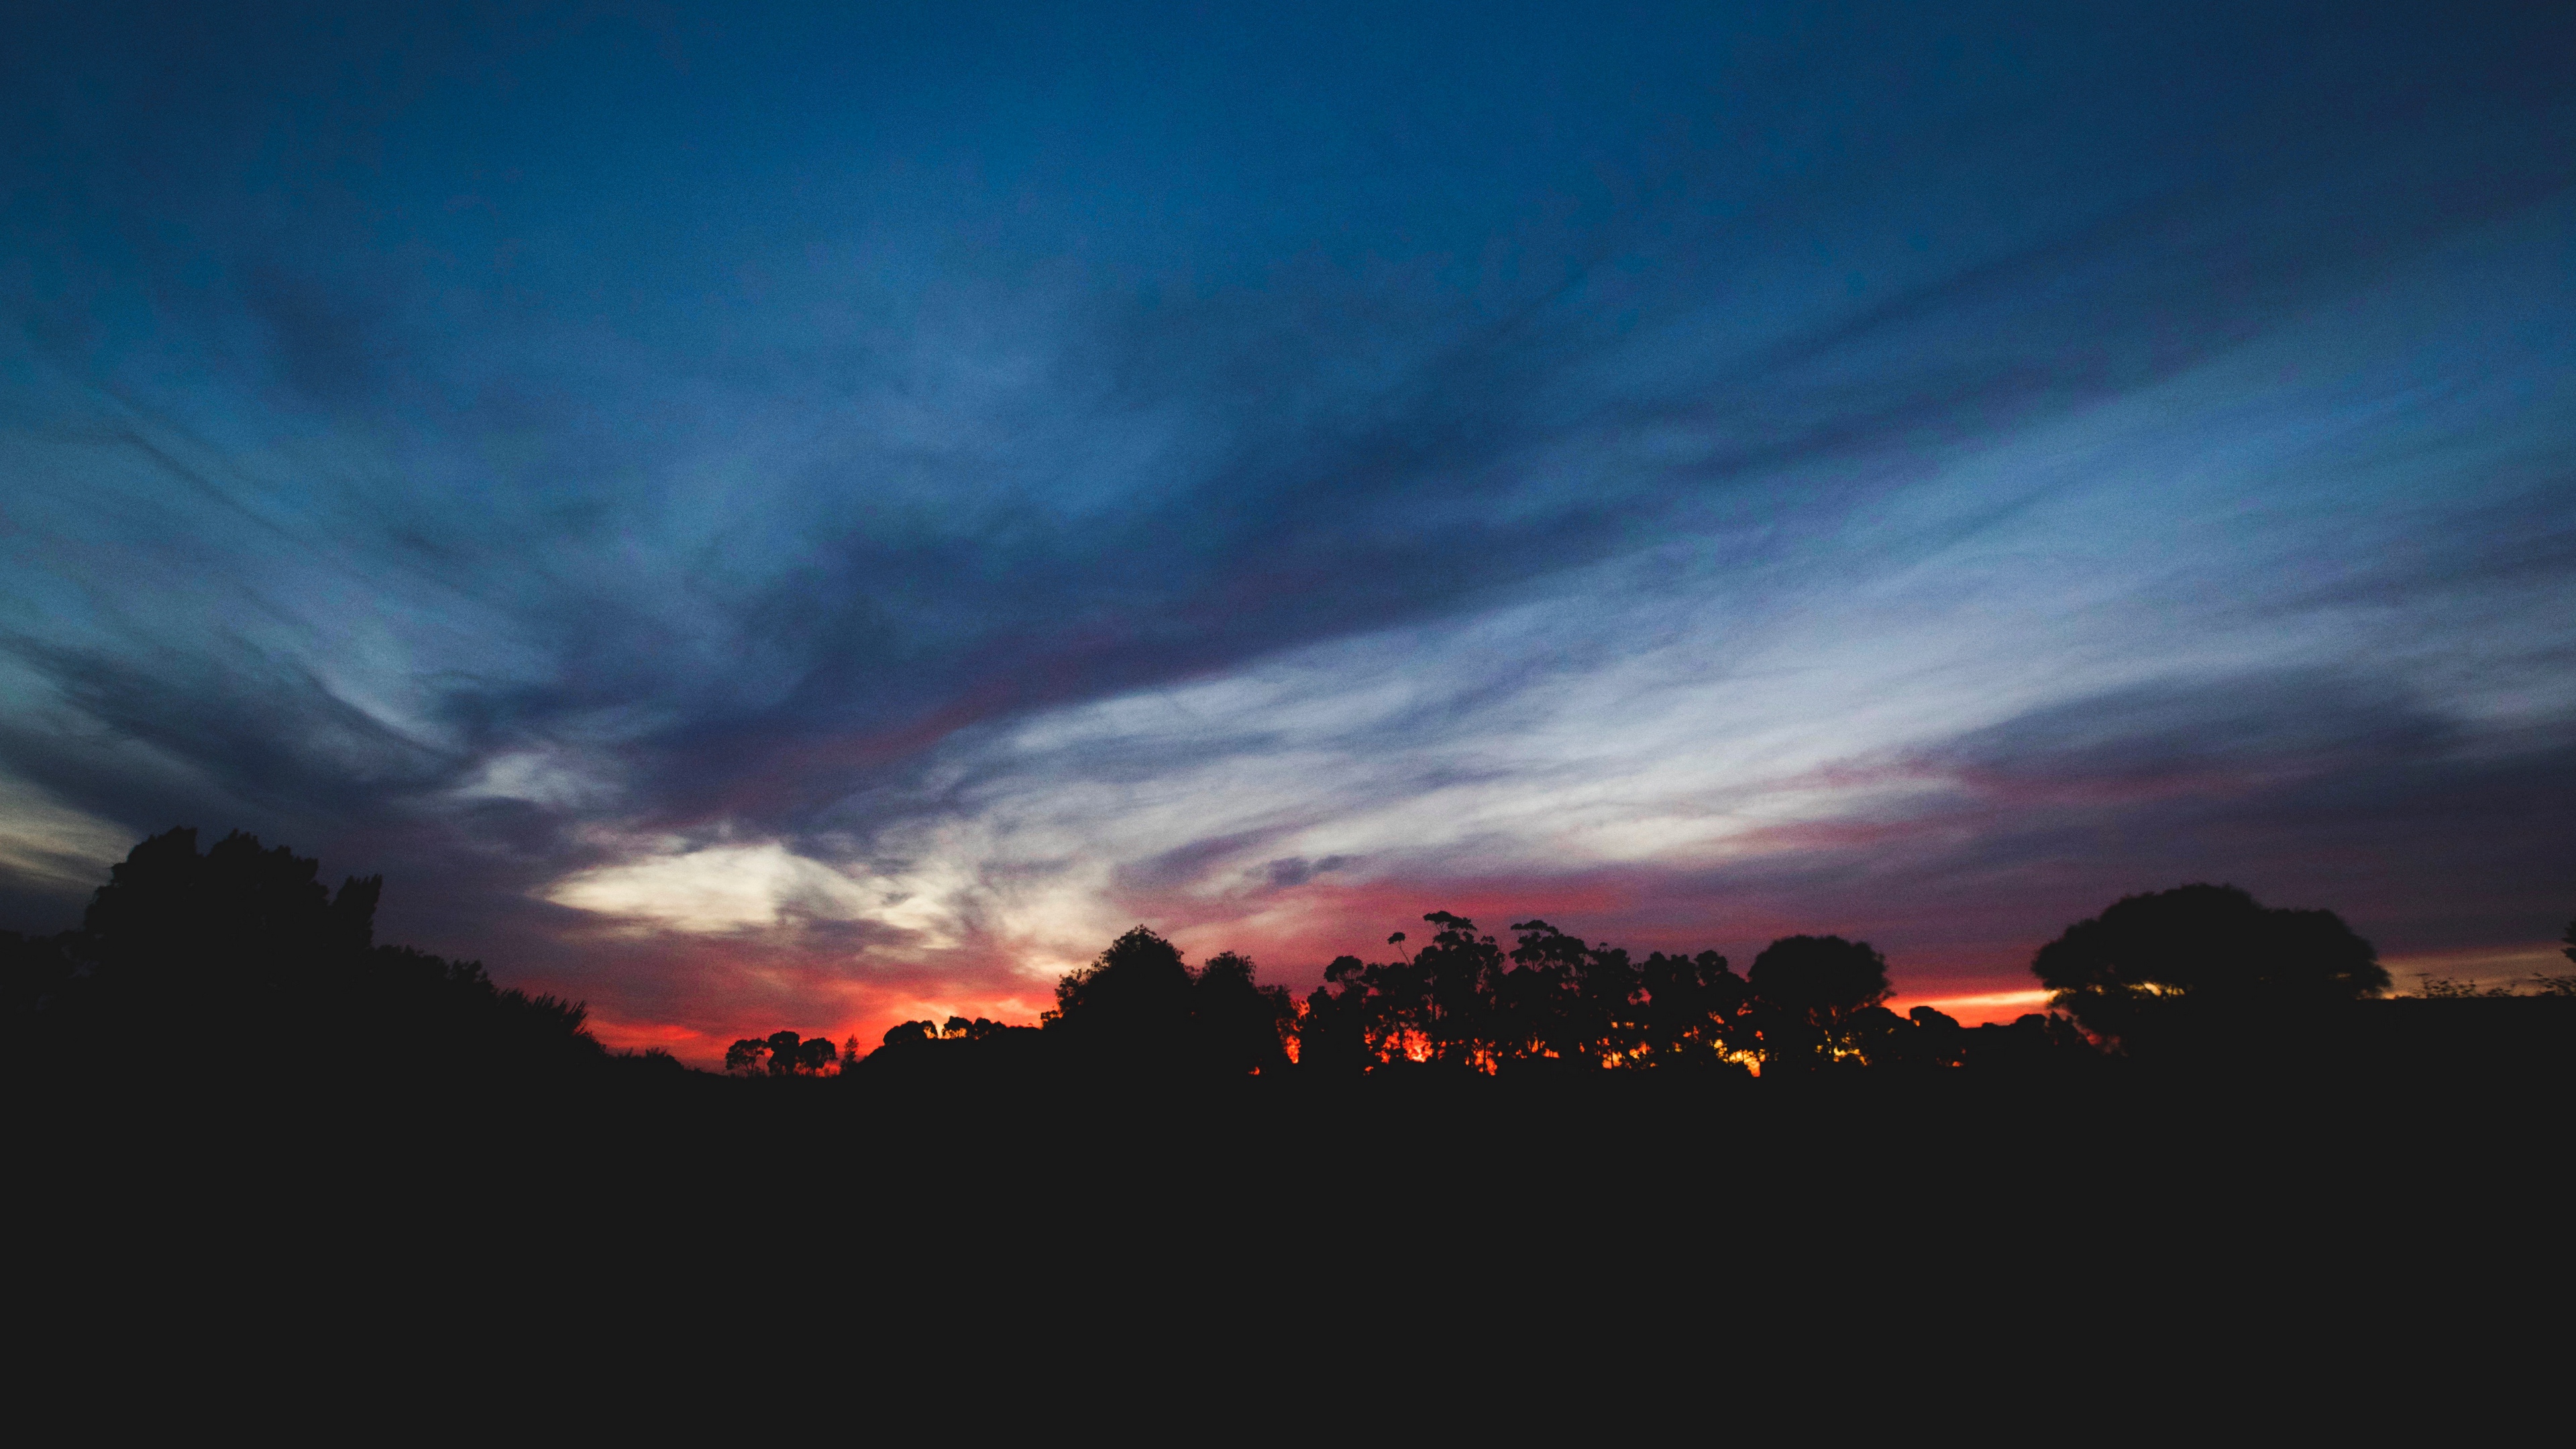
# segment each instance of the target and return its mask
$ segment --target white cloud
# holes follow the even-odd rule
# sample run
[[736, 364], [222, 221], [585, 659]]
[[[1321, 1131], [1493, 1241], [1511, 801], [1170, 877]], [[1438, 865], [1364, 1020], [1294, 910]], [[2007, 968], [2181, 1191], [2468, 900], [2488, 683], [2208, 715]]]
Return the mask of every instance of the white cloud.
[[52, 887], [83, 888], [103, 883], [112, 864], [124, 858], [136, 839], [127, 828], [67, 807], [29, 785], [0, 776], [0, 871]]
[[545, 895], [557, 903], [643, 925], [707, 935], [773, 928], [798, 918], [844, 921], [871, 917], [884, 900], [882, 893], [826, 864], [793, 853], [774, 841], [756, 845], [722, 844], [691, 848], [672, 842], [628, 860], [579, 872], [558, 881]]
[[466, 798], [514, 799], [571, 810], [596, 805], [613, 795], [613, 787], [589, 764], [567, 751], [547, 749], [518, 751], [492, 756], [456, 793]]

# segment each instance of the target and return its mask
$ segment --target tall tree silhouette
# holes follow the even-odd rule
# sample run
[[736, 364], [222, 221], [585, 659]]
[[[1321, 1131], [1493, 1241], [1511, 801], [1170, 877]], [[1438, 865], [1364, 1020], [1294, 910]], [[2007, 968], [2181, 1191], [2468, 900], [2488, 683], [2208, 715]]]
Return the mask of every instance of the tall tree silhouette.
[[1538, 1061], [1588, 1065], [1627, 1060], [1637, 1048], [1633, 1005], [1639, 981], [1623, 950], [1595, 949], [1541, 919], [1513, 924], [1517, 942], [1508, 959], [1512, 964], [1494, 981], [1493, 1029], [1482, 1044], [1488, 1057], [1498, 1068], [1507, 1063]]
[[2298, 1031], [2335, 1006], [2385, 991], [2390, 981], [2371, 947], [2330, 910], [2265, 909], [2247, 892], [2234, 886], [2195, 884], [2120, 899], [2099, 916], [2075, 923], [2036, 954], [2032, 968], [2053, 999], [2088, 1031], [2140, 1056], [2252, 1047], [2284, 1031]]

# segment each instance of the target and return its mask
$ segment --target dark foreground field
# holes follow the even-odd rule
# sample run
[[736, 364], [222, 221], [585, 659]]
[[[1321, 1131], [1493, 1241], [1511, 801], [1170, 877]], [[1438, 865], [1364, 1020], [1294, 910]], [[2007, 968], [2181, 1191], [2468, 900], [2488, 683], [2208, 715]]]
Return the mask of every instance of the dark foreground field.
[[2193, 1073], [2109, 1069], [2035, 1078], [1870, 1071], [1765, 1080], [1619, 1074], [1525, 1081], [1406, 1072], [1209, 1082], [742, 1079], [628, 1067], [514, 1080], [246, 1080], [112, 1087], [60, 1077], [20, 1084], [17, 1302], [48, 1327], [21, 1376], [106, 1362], [136, 1369], [146, 1401], [261, 1424], [328, 1384], [406, 1422], [476, 1429], [495, 1384], [543, 1396], [568, 1434], [684, 1401], [878, 1414], [1024, 1412], [1096, 1429], [1220, 1439], [1293, 1420], [1317, 1438], [1383, 1413], [1431, 1438], [1549, 1424], [1583, 1441], [1599, 1395], [1664, 1416], [1718, 1403], [1737, 1423], [1898, 1407], [1951, 1423], [1985, 1397], [2063, 1406], [2067, 1427], [2205, 1433], [2229, 1396], [2279, 1428], [2383, 1402], [2392, 1385], [2459, 1398], [2438, 1422], [2458, 1431], [2564, 1371], [2569, 1063], [2544, 1056]]
[[1768, 1079], [1608, 1073], [1520, 1080], [1390, 1070], [1347, 1079], [1158, 1080], [1151, 1077], [738, 1079], [607, 1062], [587, 1071], [506, 1077], [317, 1079], [288, 1073], [189, 1080], [21, 1080], [16, 1112], [32, 1243], [109, 1242], [207, 1265], [252, 1252], [282, 1266], [314, 1253], [434, 1257], [453, 1251], [547, 1263], [570, 1278], [634, 1283], [683, 1256], [843, 1283], [948, 1274], [1001, 1281], [1080, 1269], [1104, 1255], [1176, 1271], [1199, 1255], [1253, 1255], [1287, 1280], [1339, 1272], [1445, 1273], [1481, 1260], [1534, 1285], [1761, 1273], [1807, 1256], [1840, 1270], [2098, 1273], [2127, 1253], [2188, 1239], [2241, 1251], [2370, 1258], [2445, 1242], [2528, 1258], [2566, 1243], [2564, 1173], [2576, 1078], [2567, 1054], [2426, 1053], [2415, 1058], [2179, 1071], [2106, 1062], [2091, 1070], [2024, 1076], [1870, 1070]]

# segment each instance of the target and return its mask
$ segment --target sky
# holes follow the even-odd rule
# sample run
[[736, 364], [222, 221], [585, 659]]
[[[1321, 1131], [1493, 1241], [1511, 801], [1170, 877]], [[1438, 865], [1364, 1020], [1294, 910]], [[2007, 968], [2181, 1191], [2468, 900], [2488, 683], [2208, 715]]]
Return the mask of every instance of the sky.
[[707, 1062], [745, 1033], [859, 1035], [923, 1015], [1035, 1020], [1059, 975], [1138, 922], [1301, 989], [1437, 908], [1648, 949], [1718, 947], [1742, 967], [1774, 936], [1834, 932], [1877, 944], [1901, 994], [1977, 1021], [2033, 1010], [2032, 950], [2122, 895], [2206, 879], [2346, 916], [2396, 971], [2503, 979], [2546, 967], [2576, 898], [2576, 10], [2542, 5], [942, 5], [15, 6], [0, 64], [0, 927], [58, 930], [142, 834], [242, 829], [388, 883], [378, 933], [588, 1001], [603, 1038]]

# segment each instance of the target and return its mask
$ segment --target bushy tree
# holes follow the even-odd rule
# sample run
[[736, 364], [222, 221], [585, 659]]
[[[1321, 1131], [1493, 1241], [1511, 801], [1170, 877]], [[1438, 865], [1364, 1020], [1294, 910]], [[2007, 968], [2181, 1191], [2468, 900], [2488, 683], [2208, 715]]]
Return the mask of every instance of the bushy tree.
[[[1883, 956], [1867, 943], [1834, 936], [1798, 935], [1773, 941], [1755, 960], [1746, 979], [1755, 1003], [1751, 1018], [1767, 1066], [1807, 1065], [1863, 1052], [1862, 1029], [1882, 1037], [1898, 1019], [1880, 1006], [1893, 992]], [[1875, 1010], [1885, 1021], [1863, 1016]]]
[[1278, 1069], [1288, 1065], [1286, 1039], [1296, 1011], [1284, 988], [1260, 985], [1252, 958], [1228, 951], [1210, 960], [1204, 968], [1192, 970], [1177, 947], [1141, 924], [1121, 935], [1090, 965], [1067, 975], [1057, 986], [1057, 1009], [1045, 1016], [1045, 1028], [1079, 1058], [1091, 1064], [1233, 1076]]
[[1166, 939], [1140, 924], [1119, 936], [1088, 965], [1062, 977], [1056, 987], [1057, 1009], [1046, 1018], [1049, 1028], [1099, 1051], [1141, 1060], [1175, 1053], [1189, 1030], [1194, 980], [1181, 952]]
[[348, 878], [335, 895], [318, 882], [318, 861], [297, 857], [288, 847], [264, 848], [257, 837], [234, 831], [200, 854], [194, 829], [180, 828], [147, 838], [110, 871], [85, 912], [75, 944], [101, 1005], [156, 1016], [250, 1009], [263, 998], [285, 998], [329, 986], [341, 968], [370, 950], [381, 877]]
[[2096, 917], [2075, 923], [2037, 953], [2031, 969], [2052, 994], [2052, 1005], [2069, 1013], [2087, 1031], [2137, 1056], [2252, 1047], [2285, 1030], [2295, 1030], [2341, 1004], [2381, 993], [2390, 983], [2372, 948], [2331, 911], [2265, 908], [2242, 888], [2194, 883], [2160, 892], [2123, 897]]
[[[335, 892], [320, 884], [317, 862], [236, 831], [201, 852], [194, 829], [180, 828], [145, 839], [112, 869], [76, 928], [38, 945], [21, 941], [11, 949], [11, 1017], [20, 1049], [121, 1070], [175, 1068], [107, 1044], [185, 1033], [196, 1038], [299, 1043], [297, 1051], [256, 1058], [197, 1060], [189, 1069], [204, 1072], [290, 1071], [397, 1074], [433, 1065], [515, 1069], [590, 1061], [605, 1055], [586, 1029], [582, 1004], [495, 985], [480, 962], [452, 961], [407, 948], [374, 944], [372, 923], [382, 890], [381, 877], [347, 878]], [[325, 1040], [338, 1045], [326, 1055], [308, 1047]]]

